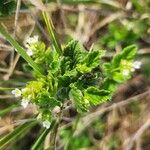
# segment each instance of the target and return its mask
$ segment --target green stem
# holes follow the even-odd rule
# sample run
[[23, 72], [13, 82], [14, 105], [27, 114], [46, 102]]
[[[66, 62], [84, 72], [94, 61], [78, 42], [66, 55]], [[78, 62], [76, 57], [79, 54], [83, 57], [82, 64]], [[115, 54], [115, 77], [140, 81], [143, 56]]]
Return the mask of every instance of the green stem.
[[24, 49], [20, 46], [16, 40], [14, 40], [14, 39], [6, 30], [2, 24], [0, 24], [0, 32], [9, 42], [21, 56], [24, 58], [35, 71], [38, 75], [43, 76], [43, 72], [38, 66], [31, 58], [31, 57], [28, 56]]
[[62, 53], [62, 49], [58, 39], [57, 36], [53, 23], [48, 13], [49, 12], [42, 12], [43, 17], [47, 27], [49, 35], [52, 41], [57, 52], [57, 53], [61, 55]]
[[8, 88], [0, 87], [0, 91], [4, 91], [13, 90], [16, 88]]
[[80, 113], [77, 117], [73, 126], [72, 133], [69, 135], [68, 140], [65, 145], [64, 148], [64, 150], [69, 150], [70, 143], [73, 139], [74, 132], [76, 131], [80, 118]]

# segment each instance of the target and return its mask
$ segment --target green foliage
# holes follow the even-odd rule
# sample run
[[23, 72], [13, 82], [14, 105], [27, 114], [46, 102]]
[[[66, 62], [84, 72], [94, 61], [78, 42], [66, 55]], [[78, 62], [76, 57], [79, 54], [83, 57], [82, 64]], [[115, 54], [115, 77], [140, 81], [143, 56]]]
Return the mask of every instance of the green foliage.
[[120, 53], [115, 55], [110, 63], [104, 63], [103, 66], [104, 74], [106, 78], [104, 79], [106, 79], [103, 84], [103, 87], [112, 91], [114, 91], [118, 83], [121, 83], [127, 81], [130, 77], [131, 79], [131, 75], [134, 70], [133, 64], [133, 60], [136, 54], [137, 48], [134, 44], [123, 49], [124, 50]]
[[99, 105], [97, 104], [103, 103], [110, 99], [111, 98], [110, 95], [110, 91], [104, 90], [99, 90], [98, 88], [94, 87], [90, 86], [92, 87], [87, 88], [84, 93], [84, 97], [88, 102], [89, 100], [90, 104], [95, 105]]
[[[125, 48], [119, 53], [114, 56], [110, 62], [103, 62], [102, 58], [106, 53], [102, 50], [93, 50], [87, 51], [79, 41], [73, 40], [68, 43], [61, 51], [57, 40], [54, 34], [50, 36], [55, 40], [54, 48], [48, 47], [42, 42], [38, 41], [36, 37], [30, 38], [26, 44], [27, 49], [28, 47], [27, 53], [4, 29], [2, 25], [0, 31], [3, 34], [16, 49], [16, 50], [29, 64], [33, 69], [32, 73], [37, 78], [33, 81], [29, 81], [23, 89], [20, 92], [19, 89], [16, 90], [17, 94], [21, 95], [22, 101], [24, 107], [29, 103], [36, 104], [38, 113], [37, 115], [37, 119], [43, 122], [46, 128], [50, 128], [50, 122], [54, 121], [56, 116], [55, 112], [60, 112], [65, 101], [69, 99], [80, 114], [81, 113], [91, 110], [89, 109], [94, 105], [98, 105], [110, 100], [119, 83], [126, 82], [131, 76], [134, 70], [133, 61], [136, 54], [137, 49], [135, 45], [132, 45]], [[41, 141], [47, 134], [47, 130], [45, 130], [41, 136], [36, 142], [34, 147], [39, 147], [35, 145], [40, 145]], [[77, 140], [74, 144], [76, 148], [81, 143]], [[49, 28], [49, 32], [53, 32], [53, 30]], [[47, 22], [46, 14], [45, 18]], [[27, 56], [31, 54], [31, 57]]]
[[115, 46], [119, 44], [123, 46], [128, 46], [126, 45], [134, 44], [137, 40], [141, 38], [148, 28], [147, 23], [148, 25], [146, 18], [145, 20], [141, 20], [133, 19], [129, 21], [125, 20], [124, 19], [123, 23], [114, 22], [110, 24], [109, 23], [108, 29], [108, 33], [101, 38], [100, 43], [103, 47], [110, 48], [110, 49], [115, 48]]
[[71, 89], [69, 93], [69, 98], [74, 101], [72, 102], [74, 103], [76, 107], [79, 112], [87, 111], [87, 109], [89, 106], [89, 101], [85, 99], [84, 98], [81, 90], [80, 90], [76, 87], [73, 85], [71, 85]]
[[[91, 144], [90, 140], [87, 134], [88, 133], [83, 133], [85, 134], [80, 135], [80, 137], [73, 137], [69, 144], [70, 144], [69, 149], [71, 150], [75, 150], [89, 147]], [[61, 136], [64, 143], [65, 145], [66, 143], [66, 141], [67, 143], [69, 138], [70, 140], [70, 135], [72, 134], [70, 130], [66, 129], [64, 129], [60, 131], [60, 136]]]
[[15, 10], [16, 6], [16, 1], [14, 0], [1, 0], [0, 5], [0, 17], [3, 17], [9, 15]]
[[[34, 69], [33, 73], [37, 78], [37, 80], [28, 82], [26, 86], [22, 91], [22, 96], [23, 100], [37, 105], [39, 113], [38, 118], [42, 120], [47, 120], [51, 121], [53, 117], [52, 110], [57, 106], [61, 107], [66, 99], [71, 99], [73, 104], [80, 113], [90, 110], [88, 109], [93, 105], [97, 105], [110, 100], [112, 95], [116, 88], [118, 83], [126, 82], [131, 76], [133, 69], [132, 63], [136, 53], [137, 48], [133, 45], [127, 47], [120, 53], [115, 55], [110, 63], [104, 63], [103, 66], [100, 66], [101, 60], [105, 53], [101, 50], [97, 51], [86, 51], [80, 42], [73, 40], [66, 45], [63, 49], [63, 51], [61, 54], [56, 50], [57, 46], [53, 51], [51, 48], [47, 48], [43, 42], [36, 41], [34, 38], [30, 39], [30, 41], [34, 41], [36, 42], [28, 43], [27, 42], [27, 46], [30, 51], [32, 51], [32, 60], [18, 44], [4, 29], [4, 31], [0, 30], [7, 38], [10, 42], [17, 50], [21, 55], [29, 64]], [[38, 76], [42, 73], [41, 70], [43, 70], [45, 76]]]

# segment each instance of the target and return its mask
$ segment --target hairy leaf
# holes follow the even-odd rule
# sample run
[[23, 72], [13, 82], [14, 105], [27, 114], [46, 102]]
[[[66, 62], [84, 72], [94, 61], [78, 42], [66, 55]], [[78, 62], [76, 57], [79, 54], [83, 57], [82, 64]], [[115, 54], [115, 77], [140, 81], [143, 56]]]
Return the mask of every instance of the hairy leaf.
[[97, 105], [101, 103], [103, 103], [110, 99], [110, 91], [104, 90], [99, 90], [98, 88], [94, 87], [90, 87], [86, 89], [84, 93], [84, 99], [88, 100], [92, 105]]

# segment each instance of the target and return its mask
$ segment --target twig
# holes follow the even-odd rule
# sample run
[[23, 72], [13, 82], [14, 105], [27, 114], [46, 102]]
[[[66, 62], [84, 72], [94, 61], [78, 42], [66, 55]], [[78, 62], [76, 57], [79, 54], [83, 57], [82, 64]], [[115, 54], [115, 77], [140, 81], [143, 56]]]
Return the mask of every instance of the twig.
[[21, 4], [21, 0], [17, 0], [17, 6], [15, 16], [14, 30], [13, 36], [15, 37], [16, 33], [17, 26], [19, 14], [19, 12]]
[[139, 129], [138, 131], [137, 129], [137, 131], [132, 137], [127, 139], [125, 142], [125, 146], [126, 148], [124, 149], [129, 150], [131, 150], [134, 144], [134, 142], [138, 140], [142, 135], [150, 126], [150, 117]]
[[15, 68], [18, 61], [20, 57], [20, 56], [21, 55], [17, 54], [14, 61], [9, 70], [8, 75], [7, 73], [4, 77], [3, 76], [4, 80], [8, 80], [12, 74]]

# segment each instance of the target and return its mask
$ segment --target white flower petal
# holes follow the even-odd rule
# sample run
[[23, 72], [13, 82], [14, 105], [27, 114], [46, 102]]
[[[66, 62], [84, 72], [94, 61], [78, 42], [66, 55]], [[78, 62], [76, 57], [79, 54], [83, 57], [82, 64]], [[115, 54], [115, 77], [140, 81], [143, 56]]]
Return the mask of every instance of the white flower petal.
[[122, 73], [124, 76], [128, 76], [130, 72], [128, 69], [124, 69], [122, 72]]
[[48, 128], [46, 129], [50, 128], [51, 123], [47, 120], [46, 120], [42, 123], [43, 125], [43, 127]]
[[27, 99], [22, 99], [21, 104], [23, 107], [24, 108], [26, 108], [28, 106], [29, 102], [29, 100]]
[[11, 93], [16, 97], [20, 97], [21, 95], [21, 91], [17, 88], [16, 87], [14, 91], [13, 89]]
[[33, 51], [31, 49], [27, 49], [27, 53], [30, 57], [31, 56], [33, 55]]
[[[36, 35], [32, 37], [28, 37], [26, 41], [26, 44], [29, 44], [29, 45], [34, 43], [38, 42], [38, 36]], [[27, 46], [28, 45], [26, 45], [26, 46]]]
[[133, 68], [136, 69], [140, 69], [140, 68], [142, 64], [140, 61], [137, 61], [133, 62]]

